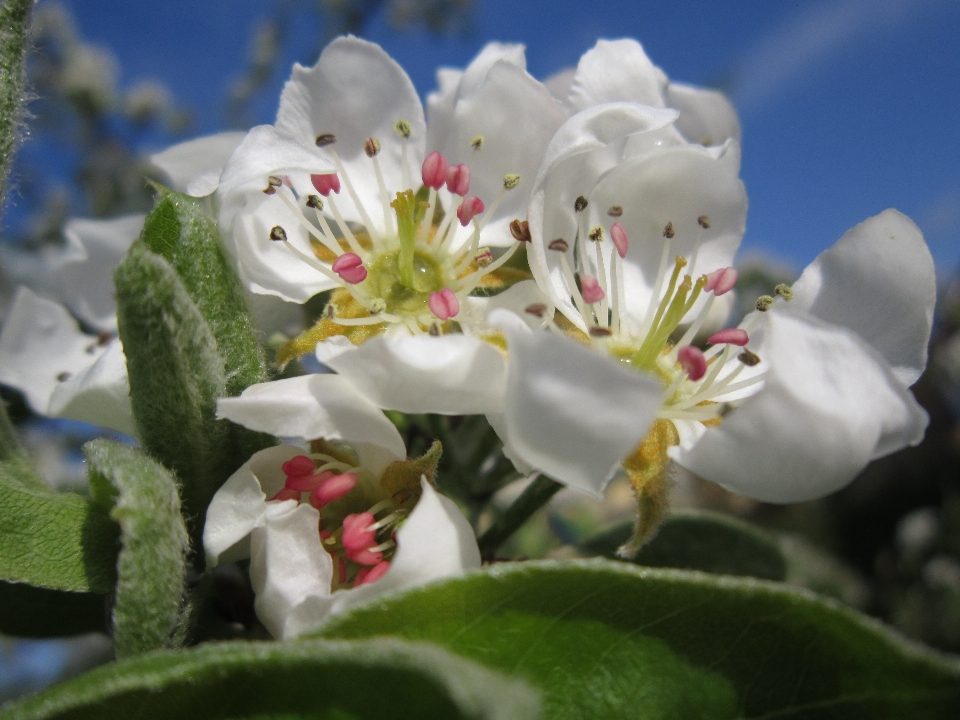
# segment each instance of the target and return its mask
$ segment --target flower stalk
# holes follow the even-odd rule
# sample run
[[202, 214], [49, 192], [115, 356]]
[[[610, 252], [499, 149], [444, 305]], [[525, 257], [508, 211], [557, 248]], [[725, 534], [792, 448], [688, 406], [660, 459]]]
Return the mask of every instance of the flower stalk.
[[538, 510], [542, 507], [562, 488], [561, 484], [543, 475], [538, 475], [527, 487], [522, 493], [492, 525], [480, 536], [478, 543], [482, 557], [486, 560], [490, 560], [497, 549]]

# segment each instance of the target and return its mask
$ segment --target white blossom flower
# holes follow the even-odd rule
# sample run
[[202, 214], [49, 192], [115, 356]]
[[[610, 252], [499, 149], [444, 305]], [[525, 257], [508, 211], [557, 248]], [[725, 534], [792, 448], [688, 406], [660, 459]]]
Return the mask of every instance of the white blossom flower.
[[164, 172], [169, 180], [171, 189], [196, 197], [205, 197], [211, 195], [219, 185], [220, 177], [228, 158], [244, 138], [245, 133], [241, 131], [229, 131], [189, 140], [172, 146], [150, 157], [150, 162]]
[[579, 113], [558, 132], [536, 184], [530, 212], [531, 263], [536, 279], [573, 327], [540, 334], [506, 315], [498, 316], [508, 336], [509, 360], [503, 416], [495, 422], [512, 454], [560, 481], [597, 494], [622, 461], [635, 485], [664, 480], [668, 458], [730, 489], [769, 502], [791, 502], [818, 497], [846, 485], [867, 462], [921, 440], [928, 418], [907, 390], [924, 368], [934, 301], [934, 265], [918, 228], [893, 209], [858, 225], [808, 267], [793, 289], [778, 286], [778, 298], [764, 298], [739, 327], [714, 334], [705, 352], [689, 344], [716, 298], [732, 288], [737, 272], [729, 266], [743, 231], [747, 199], [737, 175], [739, 158], [732, 140], [722, 148], [649, 143], [646, 135], [657, 135], [652, 109], [611, 104]]
[[258, 452], [218, 490], [207, 512], [203, 541], [209, 566], [250, 556], [257, 615], [276, 638], [288, 639], [312, 630], [326, 618], [382, 594], [458, 574], [481, 563], [472, 528], [453, 502], [437, 493], [427, 479], [435, 472], [439, 446], [418, 460], [407, 460], [404, 444], [393, 424], [343, 378], [335, 375], [311, 375], [251, 386], [239, 397], [219, 400], [218, 415], [256, 430], [312, 440], [310, 453], [297, 446], [283, 445]]

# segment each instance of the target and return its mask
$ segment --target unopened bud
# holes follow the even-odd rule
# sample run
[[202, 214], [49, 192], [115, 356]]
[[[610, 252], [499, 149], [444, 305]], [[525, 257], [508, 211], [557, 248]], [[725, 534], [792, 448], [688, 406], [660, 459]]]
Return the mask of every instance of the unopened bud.
[[763, 295], [757, 298], [756, 305], [756, 309], [761, 312], [765, 312], [771, 308], [774, 304], [774, 298], [768, 295]]
[[588, 205], [588, 201], [584, 196], [580, 195], [576, 199], [574, 203], [574, 210], [578, 213], [582, 212], [586, 209]]
[[524, 310], [527, 314], [530, 314], [539, 318], [543, 318], [547, 312], [548, 308], [546, 304], [542, 303], [535, 303], [527, 306]]
[[368, 137], [364, 143], [364, 150], [366, 155], [371, 158], [380, 153], [381, 145], [378, 139], [374, 137]]
[[512, 173], [507, 173], [509, 174], [504, 175], [503, 182], [504, 189], [511, 190], [518, 186], [520, 182], [520, 175]]
[[794, 293], [791, 287], [786, 284], [782, 283], [775, 286], [775, 294], [783, 298], [788, 301], [790, 301], [794, 298]]
[[269, 236], [272, 241], [287, 241], [287, 235], [285, 231], [281, 226], [278, 225], [271, 228]]
[[761, 358], [750, 350], [745, 350], [738, 356], [738, 360], [748, 367], [753, 367], [761, 362]]
[[568, 243], [562, 238], [558, 238], [551, 241], [548, 245], [548, 249], [559, 252], [566, 252], [569, 248]]
[[610, 217], [621, 217], [623, 214], [623, 207], [618, 205], [614, 205], [609, 208], [607, 212]]
[[411, 133], [411, 128], [409, 123], [405, 120], [399, 120], [395, 122], [394, 127], [395, 132], [401, 137], [405, 139], [409, 138]]
[[477, 135], [472, 138], [470, 142], [470, 146], [476, 151], [482, 150], [484, 143], [484, 135]]
[[325, 133], [317, 136], [315, 141], [316, 147], [325, 147], [332, 144], [336, 142], [336, 136], [331, 133]]
[[519, 242], [531, 242], [531, 236], [528, 221], [520, 221], [519, 219], [515, 219], [509, 224], [510, 231], [515, 240]]
[[698, 224], [703, 228], [708, 230], [711, 226], [710, 218], [706, 215], [702, 215], [697, 218]]
[[603, 228], [600, 226], [596, 226], [589, 232], [588, 236], [591, 241], [596, 242], [603, 242]]
[[668, 239], [672, 239], [675, 235], [675, 231], [672, 222], [668, 222], [664, 228], [662, 235]]

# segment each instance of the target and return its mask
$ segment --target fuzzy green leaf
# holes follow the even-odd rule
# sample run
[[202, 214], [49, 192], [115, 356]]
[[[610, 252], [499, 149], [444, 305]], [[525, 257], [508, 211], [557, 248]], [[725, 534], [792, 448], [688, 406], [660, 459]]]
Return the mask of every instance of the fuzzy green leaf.
[[187, 532], [180, 511], [180, 500], [174, 479], [165, 468], [136, 449], [99, 438], [84, 445], [91, 483], [98, 497], [113, 500], [111, 515], [121, 526], [123, 546], [118, 561], [118, 577], [113, 615], [114, 639], [117, 657], [125, 657], [156, 649], [181, 646], [185, 627], [184, 613], [186, 558], [189, 547]]
[[16, 637], [45, 638], [63, 637], [93, 632], [107, 632], [107, 612], [106, 597], [100, 594], [51, 590], [18, 583], [0, 582], [0, 606], [3, 610], [0, 614], [0, 634]]
[[534, 720], [538, 715], [537, 695], [528, 687], [433, 646], [386, 639], [352, 643], [309, 641], [293, 643], [245, 643], [213, 644], [182, 652], [157, 652], [100, 669], [4, 708], [0, 720], [127, 720], [138, 716], [159, 720], [190, 718], [248, 720], [274, 718], [289, 720], [424, 720], [433, 718], [475, 720]]
[[24, 82], [24, 63], [28, 42], [28, 26], [34, 0], [4, 0], [0, 8], [0, 197], [2, 197], [5, 183], [16, 147], [22, 114]]
[[525, 679], [543, 692], [545, 717], [558, 720], [597, 718], [817, 718], [938, 719], [960, 717], [960, 661], [914, 646], [872, 620], [805, 591], [770, 582], [685, 571], [642, 568], [620, 561], [500, 563], [480, 572], [385, 599], [336, 618], [322, 631], [323, 637], [341, 639], [387, 636], [435, 643], [518, 679]]

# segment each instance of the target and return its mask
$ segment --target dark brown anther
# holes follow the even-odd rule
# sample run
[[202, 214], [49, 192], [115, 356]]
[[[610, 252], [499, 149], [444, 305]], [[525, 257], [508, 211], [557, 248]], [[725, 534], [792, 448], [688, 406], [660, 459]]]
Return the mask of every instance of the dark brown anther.
[[114, 336], [111, 332], [107, 331], [101, 331], [97, 336], [97, 344], [101, 347], [105, 346], [112, 341]]
[[668, 222], [664, 228], [663, 233], [662, 232], [664, 238], [671, 239], [675, 236], [675, 231], [672, 222]]
[[277, 176], [272, 175], [268, 177], [268, 184], [275, 187], [280, 187], [283, 183], [283, 179]]
[[621, 217], [623, 214], [623, 207], [618, 205], [614, 205], [609, 208], [607, 212], [610, 217]]
[[582, 195], [577, 197], [574, 204], [574, 208], [577, 213], [579, 213], [586, 209], [588, 205], [588, 200]]
[[364, 143], [364, 150], [366, 155], [371, 158], [380, 153], [381, 145], [378, 139], [373, 137], [368, 137]]
[[698, 224], [703, 228], [708, 230], [711, 226], [710, 218], [706, 215], [702, 215], [697, 218]]
[[599, 226], [595, 226], [589, 233], [588, 236], [591, 241], [596, 242], [603, 242], [603, 228]]
[[268, 185], [263, 191], [263, 193], [268, 195], [272, 195], [276, 193], [276, 188], [273, 184], [268, 184]]
[[323, 202], [320, 196], [315, 194], [310, 194], [307, 198], [305, 202], [306, 206], [319, 210], [323, 210]]
[[546, 304], [542, 303], [534, 303], [526, 307], [524, 311], [529, 314], [542, 319], [547, 312], [548, 308]]
[[519, 219], [515, 219], [509, 224], [510, 231], [515, 240], [519, 242], [531, 242], [531, 236], [528, 221], [520, 221]]
[[754, 367], [762, 361], [759, 356], [749, 350], [745, 350], [738, 356], [738, 360], [748, 367]]
[[325, 147], [332, 144], [336, 142], [336, 136], [331, 133], [325, 133], [317, 136], [315, 141], [316, 147]]
[[566, 252], [569, 248], [568, 243], [562, 238], [558, 238], [551, 241], [548, 245], [548, 249], [559, 252]]
[[270, 232], [270, 239], [273, 241], [287, 241], [287, 235], [285, 231], [282, 227], [278, 225], [273, 227]]
[[71, 373], [65, 371], [58, 374], [56, 378], [58, 382], [64, 382], [68, 380], [72, 377]]
[[612, 335], [612, 331], [609, 329], [595, 326], [590, 328], [589, 333], [591, 337], [609, 337]]

